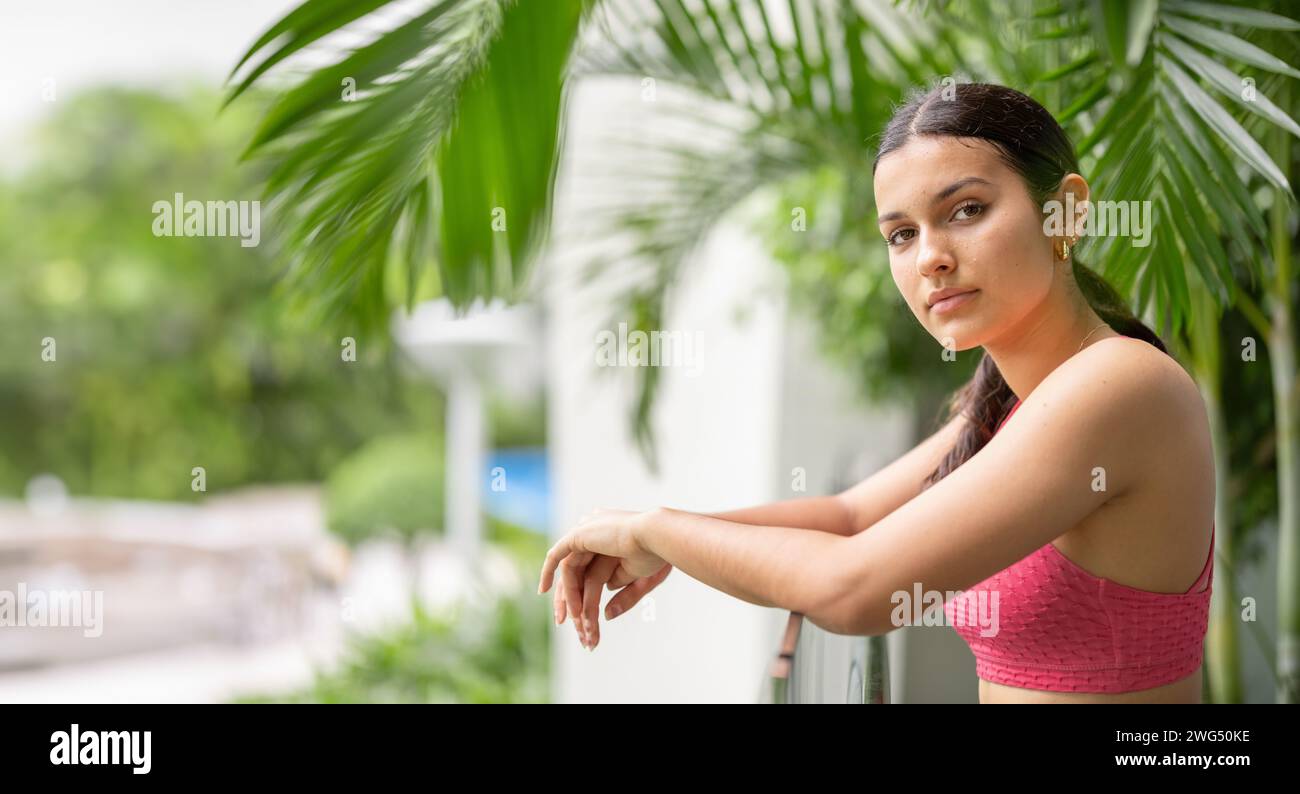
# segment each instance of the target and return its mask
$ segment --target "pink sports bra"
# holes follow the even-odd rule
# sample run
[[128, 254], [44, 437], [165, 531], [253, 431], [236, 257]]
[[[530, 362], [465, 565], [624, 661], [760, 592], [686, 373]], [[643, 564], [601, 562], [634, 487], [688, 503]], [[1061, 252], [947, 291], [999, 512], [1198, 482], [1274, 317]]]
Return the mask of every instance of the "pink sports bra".
[[[944, 603], [948, 622], [969, 645], [977, 661], [977, 676], [987, 681], [1022, 688], [1063, 692], [1120, 693], [1152, 688], [1178, 681], [1196, 671], [1202, 661], [1212, 588], [1214, 535], [1212, 526], [1210, 553], [1199, 579], [1184, 593], [1164, 593], [1142, 590], [1093, 575], [1069, 559], [1050, 542], [1019, 561]], [[998, 427], [1003, 426], [1020, 405], [1019, 400]]]

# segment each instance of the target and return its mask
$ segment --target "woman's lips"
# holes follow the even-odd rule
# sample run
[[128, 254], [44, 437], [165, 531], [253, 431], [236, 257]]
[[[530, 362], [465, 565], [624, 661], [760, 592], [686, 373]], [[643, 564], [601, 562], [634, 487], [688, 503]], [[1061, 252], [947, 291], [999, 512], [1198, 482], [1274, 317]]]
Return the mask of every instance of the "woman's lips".
[[979, 293], [978, 289], [967, 292], [951, 296], [937, 302], [930, 307], [932, 312], [936, 314], [944, 314], [952, 312], [970, 301]]

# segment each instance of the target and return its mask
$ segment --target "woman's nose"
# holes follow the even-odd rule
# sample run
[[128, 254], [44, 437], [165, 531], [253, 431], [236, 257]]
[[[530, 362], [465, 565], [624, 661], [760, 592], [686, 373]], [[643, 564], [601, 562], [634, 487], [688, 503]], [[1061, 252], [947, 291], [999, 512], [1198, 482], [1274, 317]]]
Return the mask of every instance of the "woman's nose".
[[922, 234], [919, 243], [916, 262], [917, 271], [919, 276], [927, 278], [938, 272], [947, 272], [955, 267], [955, 261], [950, 252], [945, 238], [940, 235]]

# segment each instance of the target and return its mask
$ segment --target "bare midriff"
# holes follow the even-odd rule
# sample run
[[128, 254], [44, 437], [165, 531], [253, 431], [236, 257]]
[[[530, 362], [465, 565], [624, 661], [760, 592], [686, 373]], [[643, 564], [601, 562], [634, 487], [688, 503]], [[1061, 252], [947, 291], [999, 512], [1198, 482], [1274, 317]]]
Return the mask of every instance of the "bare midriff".
[[1074, 693], [1024, 689], [995, 683], [979, 679], [979, 698], [981, 704], [1030, 703], [1172, 703], [1201, 704], [1202, 680], [1202, 668], [1198, 667], [1194, 673], [1178, 681], [1150, 689], [1116, 694], [1092, 693]]

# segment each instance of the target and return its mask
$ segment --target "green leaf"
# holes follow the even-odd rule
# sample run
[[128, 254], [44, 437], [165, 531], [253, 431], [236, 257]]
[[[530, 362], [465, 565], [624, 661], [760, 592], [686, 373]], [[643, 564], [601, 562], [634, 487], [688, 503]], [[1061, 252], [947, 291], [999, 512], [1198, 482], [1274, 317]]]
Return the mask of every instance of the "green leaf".
[[1107, 95], [1108, 85], [1107, 75], [1103, 74], [1096, 79], [1092, 85], [1079, 95], [1071, 105], [1060, 112], [1057, 117], [1059, 123], [1063, 125], [1067, 123], [1076, 116], [1092, 107]]
[[1124, 0], [1090, 0], [1089, 7], [1092, 31], [1099, 48], [1106, 53], [1111, 64], [1122, 69], [1127, 68], [1128, 32], [1128, 3]]
[[1192, 2], [1184, 0], [1165, 0], [1161, 7], [1179, 14], [1217, 20], [1221, 22], [1254, 28], [1280, 30], [1300, 30], [1300, 22], [1289, 18], [1268, 12], [1222, 3]]
[[1098, 63], [1100, 59], [1098, 54], [1095, 50], [1087, 53], [1074, 61], [1043, 74], [1038, 78], [1038, 82], [1047, 82], [1054, 81]]
[[[1169, 198], [1180, 207], [1180, 213], [1168, 215], [1187, 249], [1192, 265], [1196, 268], [1205, 284], [1216, 293], [1221, 303], [1226, 301], [1228, 291], [1218, 276], [1217, 267], [1227, 265], [1228, 258], [1210, 221], [1203, 209], [1200, 197], [1177, 162], [1173, 160], [1168, 171], [1174, 176], [1172, 183], [1167, 174], [1162, 174], [1160, 182]], [[1168, 205], [1167, 201], [1164, 206], [1167, 211]]]
[[245, 156], [283, 135], [291, 129], [320, 113], [342, 107], [343, 80], [351, 78], [360, 89], [378, 78], [389, 74], [428, 46], [429, 41], [424, 29], [431, 22], [446, 13], [459, 0], [445, 0], [438, 5], [356, 51], [339, 63], [319, 70], [288, 92], [271, 107], [249, 145]]
[[1231, 98], [1242, 107], [1282, 127], [1292, 134], [1300, 138], [1300, 125], [1275, 105], [1259, 91], [1255, 91], [1253, 100], [1248, 101], [1243, 96], [1242, 77], [1173, 36], [1163, 36], [1160, 43], [1185, 66], [1221, 93]]
[[228, 79], [232, 79], [242, 66], [255, 54], [282, 36], [289, 38], [284, 45], [261, 61], [228, 96], [223, 105], [228, 104], [245, 91], [265, 72], [292, 54], [378, 8], [395, 0], [307, 0], [275, 24], [254, 43], [233, 68]]
[[[1216, 195], [1227, 195], [1228, 202], [1236, 206], [1242, 224], [1240, 238], [1245, 250], [1255, 250], [1268, 239], [1268, 232], [1254, 201], [1236, 170], [1220, 149], [1216, 138], [1207, 137], [1208, 130], [1192, 118], [1185, 104], [1173, 96], [1166, 96], [1165, 106], [1176, 123], [1168, 128], [1171, 134], [1181, 134], [1189, 143], [1190, 150], [1203, 160], [1210, 172], [1216, 175], [1223, 190]], [[1246, 227], [1256, 235], [1255, 241], [1245, 237]]]
[[1300, 77], [1300, 72], [1275, 56], [1229, 33], [1186, 19], [1170, 15], [1161, 18], [1162, 24], [1190, 41], [1214, 50], [1224, 56], [1249, 65], [1294, 77]]
[[1128, 66], [1134, 67], [1141, 63], [1145, 54], [1155, 22], [1158, 8], [1157, 0], [1135, 0], [1128, 6], [1127, 43], [1125, 60]]
[[1097, 123], [1077, 145], [1077, 154], [1081, 157], [1088, 155], [1098, 143], [1109, 138], [1117, 130], [1132, 123], [1135, 115], [1139, 114], [1141, 106], [1139, 99], [1149, 90], [1151, 79], [1145, 71], [1139, 71], [1135, 83], [1118, 95], [1110, 98], [1109, 105]]
[[[1169, 171], [1180, 184], [1181, 193], [1190, 197], [1197, 193], [1210, 204], [1212, 211], [1207, 214], [1202, 207], [1201, 200], [1189, 201], [1188, 206], [1192, 216], [1191, 228], [1193, 233], [1200, 232], [1211, 255], [1215, 275], [1202, 273], [1202, 280], [1224, 306], [1231, 300], [1230, 284], [1235, 280], [1226, 250], [1220, 245], [1220, 237], [1236, 240], [1244, 252], [1259, 251], [1261, 247], [1258, 239], [1251, 237], [1251, 219], [1258, 221], [1259, 214], [1233, 173], [1227, 190], [1214, 179], [1210, 160], [1184, 132], [1181, 120], [1165, 127], [1165, 139], [1176, 149], [1177, 157], [1168, 159]], [[1181, 110], [1170, 106], [1167, 96], [1164, 103], [1169, 114], [1176, 116]], [[1200, 148], [1214, 147], [1213, 143], [1200, 138]], [[1251, 256], [1248, 261], [1257, 267], [1257, 257]]]
[[803, 24], [801, 20], [802, 13], [799, 0], [788, 0], [787, 5], [794, 35], [794, 50], [798, 59], [803, 80], [803, 95], [808, 102], [812, 102], [813, 92], [812, 81], [814, 72], [809, 59]]
[[1161, 58], [1161, 67], [1182, 93], [1210, 127], [1250, 166], [1276, 186], [1291, 193], [1291, 186], [1286, 177], [1256, 140], [1200, 87], [1169, 58]]
[[1170, 59], [1161, 59], [1161, 67], [1187, 99], [1189, 103], [1229, 146], [1233, 149], [1254, 169], [1275, 185], [1291, 194], [1291, 189], [1284, 175], [1255, 140], [1220, 106]]
[[1033, 10], [1031, 16], [1035, 19], [1046, 19], [1058, 17], [1065, 13], [1064, 7], [1059, 3], [1055, 3], [1037, 8]]
[[[1180, 328], [1184, 310], [1190, 305], [1190, 295], [1186, 278], [1184, 255], [1179, 249], [1175, 235], [1162, 235], [1154, 247], [1152, 255], [1157, 275], [1154, 279], [1158, 325], [1176, 329]], [[1167, 217], [1172, 217], [1165, 194], [1159, 194], [1156, 199], [1160, 212]]]
[[[440, 289], [461, 309], [475, 298], [516, 293], [526, 279], [531, 253], [544, 242], [550, 218], [556, 160], [560, 147], [565, 79], [585, 4], [567, 2], [553, 6], [495, 0], [442, 0], [336, 62], [309, 75], [272, 105], [248, 149], [270, 161], [266, 188], [286, 229], [290, 263], [285, 283], [326, 316], [350, 313], [362, 324], [376, 324], [386, 319], [386, 290], [403, 293], [409, 307], [429, 259], [437, 263]], [[341, 76], [357, 80], [356, 101], [341, 101]], [[384, 276], [405, 266], [405, 283]]]
[[563, 77], [581, 20], [578, 5], [566, 3], [554, 8], [538, 3], [521, 3], [507, 8], [500, 33], [487, 52], [487, 67], [460, 99], [458, 120], [438, 154], [438, 175], [444, 197], [441, 210], [443, 280], [449, 298], [461, 306], [477, 295], [491, 296], [522, 287], [528, 258], [544, 237], [549, 222], [563, 106]]

